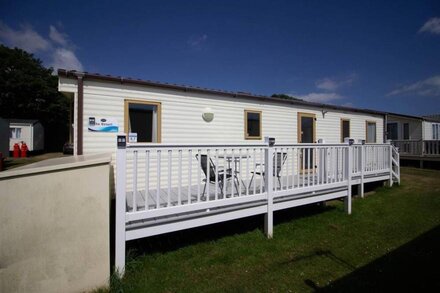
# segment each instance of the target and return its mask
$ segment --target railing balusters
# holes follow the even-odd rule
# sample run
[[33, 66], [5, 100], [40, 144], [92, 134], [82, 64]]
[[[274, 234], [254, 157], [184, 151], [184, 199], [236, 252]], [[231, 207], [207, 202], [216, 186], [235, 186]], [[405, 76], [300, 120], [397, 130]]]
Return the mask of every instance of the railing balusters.
[[227, 168], [227, 158], [226, 160], [227, 151], [228, 150], [224, 149], [223, 163], [224, 167], [223, 178], [223, 199], [225, 199], [227, 198], [226, 191], [226, 174], [229, 170]]
[[[261, 174], [264, 174], [264, 165], [262, 164], [266, 163], [263, 158], [264, 153], [262, 148], [259, 149], [260, 153], [260, 168]], [[264, 176], [260, 176], [260, 193], [263, 193], [264, 180], [263, 179]], [[265, 191], [267, 192], [266, 189]], [[267, 178], [266, 180], [268, 180]]]
[[[197, 176], [197, 202], [200, 202], [200, 192], [201, 174], [201, 168], [196, 168], [198, 169]], [[199, 163], [202, 167], [203, 166], [201, 162], [202, 162], [201, 154], [201, 150], [199, 148], [197, 152], [198, 153], [198, 157]]]
[[218, 176], [218, 168], [219, 164], [218, 155], [218, 149], [215, 149], [215, 163], [216, 167], [215, 178], [215, 200], [219, 199], [218, 198], [218, 187], [219, 183]]
[[149, 176], [150, 162], [149, 153], [150, 155], [150, 150], [146, 150], [145, 155], [146, 155], [145, 162], [145, 202], [144, 209], [147, 210], [149, 209], [148, 203], [149, 193]]
[[235, 192], [234, 191], [235, 175], [236, 177], [235, 170], [235, 162], [234, 149], [231, 149], [231, 198], [234, 197]]
[[211, 164], [210, 151], [211, 150], [207, 149], [207, 169], [206, 180], [205, 185], [206, 197], [206, 201], [209, 201], [210, 195], [210, 180], [211, 176], [210, 174]]
[[181, 203], [181, 196], [182, 178], [182, 149], [179, 149], [178, 152], [178, 162], [179, 160], [178, 169], [178, 204], [180, 207]]
[[156, 154], [157, 156], [157, 180], [156, 187], [157, 185], [156, 196], [156, 208], [159, 209], [160, 207], [160, 189], [161, 171], [161, 150], [157, 150]]
[[254, 165], [253, 171], [254, 173], [252, 177], [253, 177], [253, 183], [252, 181], [253, 187], [252, 185], [253, 189], [253, 195], [257, 194], [256, 193], [256, 184], [257, 186], [255, 176], [256, 176], [255, 172], [257, 171], [256, 158], [257, 157], [256, 153], [256, 149], [254, 147], [253, 149], [253, 167]]
[[170, 206], [171, 204], [171, 190], [172, 172], [172, 151], [170, 150], [168, 150], [168, 180], [167, 197], [167, 206]]
[[133, 195], [132, 203], [134, 212], [137, 211], [137, 181], [138, 177], [137, 170], [138, 152], [139, 151], [134, 151], [133, 154]]
[[188, 188], [187, 203], [190, 204], [191, 204], [191, 200], [192, 190], [191, 191], [192, 183], [192, 149], [189, 149], [188, 152]]
[[249, 168], [249, 163], [250, 159], [249, 154], [249, 148], [247, 148], [246, 151], [246, 165], [247, 163], [246, 168], [246, 187], [245, 185], [246, 192], [246, 196], [250, 195], [249, 194], [249, 171], [250, 173]]
[[[222, 148], [205, 146], [177, 147], [137, 148], [130, 152], [128, 171], [133, 173], [126, 186], [133, 189], [132, 209], [128, 212], [147, 211], [175, 206], [179, 207], [189, 204], [209, 202], [221, 199], [243, 199], [248, 196], [257, 195], [264, 193], [265, 180], [274, 180], [271, 185], [274, 196], [289, 195], [290, 190], [294, 194], [299, 187], [307, 191], [324, 189], [327, 184], [343, 184], [349, 179], [366, 176], [377, 176], [386, 172], [397, 174], [398, 170], [392, 170], [394, 156], [393, 149], [388, 145], [381, 144], [355, 145], [349, 146], [345, 144], [321, 145], [306, 145], [282, 145], [273, 147], [273, 178], [267, 178], [263, 171], [265, 163], [264, 154], [267, 146], [238, 146]], [[437, 142], [430, 142], [426, 147], [427, 152], [437, 148]], [[197, 167], [197, 178], [192, 178], [193, 166]], [[163, 175], [162, 160], [168, 171]], [[145, 174], [139, 173], [139, 168], [144, 169], [145, 162]], [[166, 150], [167, 155], [164, 160], [161, 155]], [[218, 172], [223, 162], [224, 172]], [[197, 180], [197, 186], [193, 186], [193, 180]], [[230, 194], [227, 190], [229, 185], [231, 189]], [[142, 196], [145, 188], [145, 200]], [[139, 152], [146, 155], [139, 157]], [[195, 165], [192, 160], [197, 159]], [[157, 191], [154, 196], [154, 187]], [[202, 187], [204, 191], [202, 199]], [[143, 181], [142, 176], [145, 180], [145, 186]], [[150, 198], [150, 189], [152, 193]]]
[[238, 192], [238, 196], [241, 197], [241, 193], [242, 185], [241, 187], [242, 175], [242, 166], [241, 162], [242, 156], [242, 150], [243, 149], [239, 148], [239, 165], [238, 178], [239, 176], [238, 181], [239, 181], [238, 184], [239, 191]]
[[289, 161], [290, 157], [289, 156], [289, 152], [290, 148], [288, 146], [286, 149], [286, 159], [285, 163], [286, 167], [286, 184], [285, 184], [286, 186], [285, 190], [288, 190], [289, 188], [289, 165], [290, 165]]

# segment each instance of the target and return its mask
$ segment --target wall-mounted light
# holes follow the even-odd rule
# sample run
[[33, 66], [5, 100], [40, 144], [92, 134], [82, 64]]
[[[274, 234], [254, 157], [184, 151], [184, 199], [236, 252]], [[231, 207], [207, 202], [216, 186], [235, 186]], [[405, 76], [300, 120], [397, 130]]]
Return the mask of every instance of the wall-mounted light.
[[203, 113], [202, 116], [202, 117], [204, 121], [209, 123], [210, 122], [214, 119], [214, 114], [211, 109], [212, 108], [205, 108]]

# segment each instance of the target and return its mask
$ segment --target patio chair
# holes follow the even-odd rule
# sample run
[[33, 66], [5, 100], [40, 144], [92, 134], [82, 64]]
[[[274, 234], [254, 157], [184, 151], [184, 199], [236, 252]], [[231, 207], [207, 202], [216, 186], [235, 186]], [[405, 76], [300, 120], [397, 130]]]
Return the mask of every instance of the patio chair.
[[202, 200], [206, 199], [205, 194], [207, 184], [216, 184], [216, 172], [217, 174], [217, 182], [220, 189], [221, 194], [223, 197], [223, 187], [227, 180], [233, 179], [236, 190], [238, 190], [237, 184], [235, 179], [237, 178], [235, 173], [234, 176], [229, 168], [225, 170], [217, 168], [210, 157], [209, 164], [209, 179], [208, 176], [208, 160], [207, 155], [200, 155], [200, 160], [198, 154], [196, 154], [196, 159], [200, 161], [200, 165], [205, 175], [205, 179], [201, 180], [205, 183], [202, 195]]
[[[273, 160], [273, 175], [277, 177], [279, 186], [281, 187], [281, 179], [280, 181], [282, 167], [284, 164], [287, 158], [287, 153], [281, 152], [276, 152], [278, 153], [274, 153]], [[255, 171], [251, 171], [252, 175], [249, 185], [249, 189], [250, 189], [255, 175], [263, 176], [264, 181], [265, 179], [264, 164], [260, 164], [258, 162], [255, 166]], [[257, 167], [259, 167], [259, 170], [257, 170], [256, 171]], [[275, 168], [275, 164], [276, 166], [276, 171]]]

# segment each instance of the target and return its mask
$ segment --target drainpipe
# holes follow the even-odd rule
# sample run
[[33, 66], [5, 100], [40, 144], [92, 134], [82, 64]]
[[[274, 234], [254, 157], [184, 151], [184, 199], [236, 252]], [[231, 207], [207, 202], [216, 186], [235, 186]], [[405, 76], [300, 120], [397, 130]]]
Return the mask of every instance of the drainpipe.
[[77, 110], [77, 155], [82, 155], [83, 153], [83, 105], [84, 101], [83, 90], [83, 85], [84, 73], [80, 72], [76, 72], [74, 73], [77, 78], [77, 94], [78, 92]]

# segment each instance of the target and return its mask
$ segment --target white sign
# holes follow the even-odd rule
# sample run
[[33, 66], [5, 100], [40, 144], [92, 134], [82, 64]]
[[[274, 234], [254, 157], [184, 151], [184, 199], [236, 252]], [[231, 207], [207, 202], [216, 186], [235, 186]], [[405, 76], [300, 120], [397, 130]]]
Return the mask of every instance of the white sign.
[[137, 133], [129, 133], [129, 143], [136, 143], [137, 141]]
[[94, 117], [89, 117], [89, 121], [88, 130], [94, 132], [118, 132], [119, 129], [117, 120], [112, 118]]

